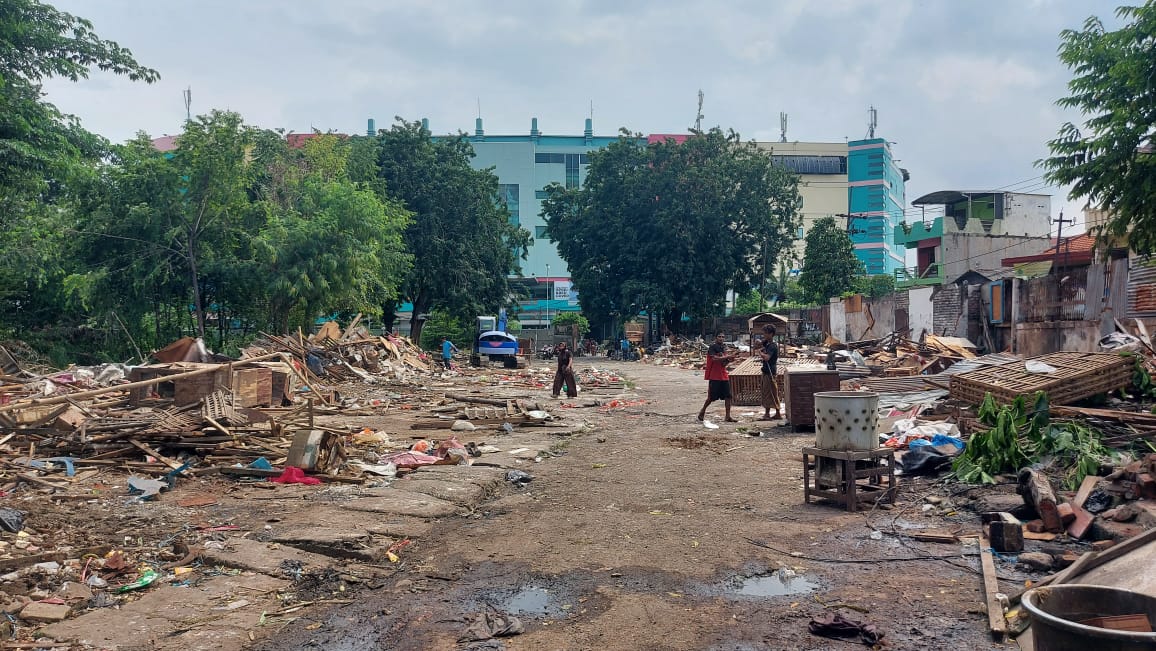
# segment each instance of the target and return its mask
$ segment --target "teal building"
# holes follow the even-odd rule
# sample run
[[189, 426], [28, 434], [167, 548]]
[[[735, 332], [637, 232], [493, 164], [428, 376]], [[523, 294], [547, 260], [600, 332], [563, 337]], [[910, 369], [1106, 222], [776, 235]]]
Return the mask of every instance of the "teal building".
[[907, 170], [899, 167], [891, 152], [890, 144], [884, 139], [873, 138], [848, 142], [847, 170], [849, 227], [856, 254], [863, 263], [867, 274], [892, 274], [905, 266], [905, 247], [896, 243], [893, 234], [897, 226], [903, 222], [905, 200], [905, 183], [910, 178]]

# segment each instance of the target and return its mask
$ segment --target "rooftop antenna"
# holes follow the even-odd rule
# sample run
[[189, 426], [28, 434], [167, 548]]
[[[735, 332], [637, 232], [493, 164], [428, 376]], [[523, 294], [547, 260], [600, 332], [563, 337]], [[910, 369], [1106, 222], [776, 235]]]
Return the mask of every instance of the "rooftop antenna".
[[700, 89], [698, 92], [698, 101], [695, 128], [696, 131], [701, 131], [701, 127], [704, 116], [702, 112], [704, 97], [704, 92]]
[[594, 111], [593, 102], [591, 99], [590, 103], [590, 107], [589, 116], [592, 121], [594, 117]]
[[186, 120], [191, 122], [191, 86], [182, 91], [184, 103], [186, 110]]
[[476, 98], [477, 106], [477, 117], [479, 118], [483, 117], [482, 116], [480, 101], [480, 96]]
[[877, 126], [877, 111], [873, 105], [869, 107], [869, 122], [867, 139], [875, 139], [875, 130]]
[[784, 112], [780, 112], [780, 125], [781, 129], [780, 142], [785, 143], [788, 141], [786, 135], [788, 124], [788, 114]]

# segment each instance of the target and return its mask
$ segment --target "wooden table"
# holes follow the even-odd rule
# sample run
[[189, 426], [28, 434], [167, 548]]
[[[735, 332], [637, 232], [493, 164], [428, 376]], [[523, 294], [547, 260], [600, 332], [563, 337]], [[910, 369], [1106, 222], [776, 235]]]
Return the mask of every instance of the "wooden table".
[[[893, 502], [896, 489], [894, 449], [884, 447], [871, 450], [842, 451], [810, 447], [802, 449], [804, 472], [804, 502], [810, 504], [813, 498], [830, 499], [840, 504], [849, 511], [856, 512], [861, 504], [882, 501]], [[829, 464], [834, 468], [837, 478], [833, 481], [820, 476], [820, 466]]]

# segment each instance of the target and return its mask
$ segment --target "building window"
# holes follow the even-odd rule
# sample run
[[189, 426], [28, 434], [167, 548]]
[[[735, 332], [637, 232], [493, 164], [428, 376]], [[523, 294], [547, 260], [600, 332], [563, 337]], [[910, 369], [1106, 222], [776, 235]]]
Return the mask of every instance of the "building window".
[[520, 225], [519, 204], [519, 188], [518, 184], [499, 184], [498, 189], [498, 200], [509, 211], [509, 223], [516, 226]]
[[566, 188], [570, 189], [579, 187], [579, 165], [584, 155], [574, 154], [565, 154], [565, 184]]
[[545, 190], [536, 190], [534, 194], [535, 194], [535, 199], [542, 200], [548, 198], [548, 192]]
[[772, 155], [772, 160], [774, 164], [783, 166], [798, 174], [810, 174], [819, 175], [823, 174], [838, 175], [847, 174], [847, 158], [843, 156], [815, 156], [793, 155]]
[[535, 239], [547, 239], [547, 226], [535, 226]]
[[803, 240], [804, 238], [804, 228], [802, 227], [798, 227], [796, 235], [796, 239], [799, 240]]
[[541, 164], [560, 164], [565, 163], [565, 154], [559, 153], [536, 153], [535, 158], [535, 162]]

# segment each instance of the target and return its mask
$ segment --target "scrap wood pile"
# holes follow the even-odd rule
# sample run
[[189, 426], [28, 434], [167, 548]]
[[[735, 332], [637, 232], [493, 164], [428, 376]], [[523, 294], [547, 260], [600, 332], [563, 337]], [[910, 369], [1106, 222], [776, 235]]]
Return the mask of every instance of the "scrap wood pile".
[[645, 359], [646, 363], [663, 366], [675, 366], [688, 369], [702, 368], [710, 343], [700, 338], [689, 338], [677, 336], [672, 336], [664, 343], [655, 348]]
[[360, 381], [373, 384], [382, 379], [398, 383], [413, 383], [415, 374], [428, 375], [434, 370], [430, 357], [406, 337], [392, 336], [373, 336], [356, 320], [343, 331], [332, 321], [326, 322], [315, 335], [307, 337], [300, 333], [288, 336], [278, 336], [262, 333], [262, 339], [251, 344], [245, 351], [248, 356], [255, 357], [274, 352], [287, 353], [297, 360], [303, 360], [308, 371], [318, 377], [336, 381]]
[[896, 331], [882, 338], [848, 343], [846, 348], [860, 354], [873, 375], [896, 377], [939, 373], [960, 361], [977, 357], [974, 344], [962, 338], [927, 335], [922, 342], [912, 341]]
[[494, 398], [462, 394], [446, 394], [437, 404], [429, 409], [431, 416], [417, 420], [409, 427], [415, 430], [438, 429], [448, 429], [458, 432], [491, 429], [510, 431], [517, 426], [548, 426], [556, 424], [561, 419], [538, 403], [515, 398]]

